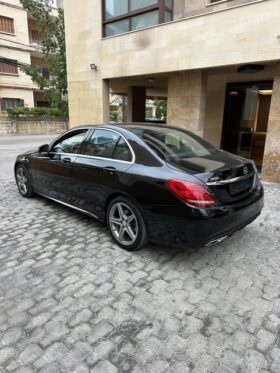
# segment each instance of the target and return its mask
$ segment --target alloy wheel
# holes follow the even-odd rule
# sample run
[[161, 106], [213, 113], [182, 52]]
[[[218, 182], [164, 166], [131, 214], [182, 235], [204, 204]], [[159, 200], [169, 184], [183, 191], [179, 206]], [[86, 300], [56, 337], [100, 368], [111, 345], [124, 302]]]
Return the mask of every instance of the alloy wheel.
[[139, 229], [137, 219], [134, 213], [128, 205], [119, 202], [114, 204], [111, 208], [109, 215], [109, 222], [111, 230], [114, 236], [119, 243], [123, 245], [132, 245], [136, 241], [138, 234]]
[[28, 192], [28, 181], [27, 176], [25, 170], [21, 167], [20, 166], [17, 170], [16, 176], [17, 182], [18, 187], [21, 194], [26, 195]]

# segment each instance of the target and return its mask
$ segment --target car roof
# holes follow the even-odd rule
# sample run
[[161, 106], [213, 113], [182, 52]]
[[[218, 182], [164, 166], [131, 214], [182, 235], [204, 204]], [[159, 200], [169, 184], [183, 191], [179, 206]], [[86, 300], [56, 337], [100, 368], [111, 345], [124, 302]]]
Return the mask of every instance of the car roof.
[[174, 128], [169, 126], [168, 126], [165, 124], [160, 124], [156, 123], [150, 124], [152, 123], [138, 122], [134, 122], [130, 123], [126, 122], [127, 123], [114, 123], [86, 124], [78, 126], [72, 128], [70, 129], [89, 128], [105, 127], [107, 128], [111, 127], [112, 128], [126, 128], [143, 126], [148, 127], [155, 128], [155, 127]]
[[130, 130], [144, 127], [148, 129], [154, 130], [158, 128], [162, 128], [175, 130], [179, 130], [183, 132], [186, 132], [186, 130], [175, 126], [169, 126], [165, 124], [151, 123], [134, 122], [132, 123], [121, 123], [115, 124], [111, 123], [97, 124], [93, 125], [93, 124], [84, 125], [76, 127], [71, 128], [70, 130], [81, 129], [92, 129], [103, 128], [115, 130], [117, 131], [121, 129], [131, 132]]

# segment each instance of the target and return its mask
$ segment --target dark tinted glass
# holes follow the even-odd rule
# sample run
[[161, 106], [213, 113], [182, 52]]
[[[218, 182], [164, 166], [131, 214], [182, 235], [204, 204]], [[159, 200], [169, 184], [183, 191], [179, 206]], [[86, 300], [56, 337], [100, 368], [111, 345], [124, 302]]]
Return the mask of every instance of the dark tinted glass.
[[144, 140], [144, 142], [162, 158], [162, 159], [178, 163], [182, 160], [190, 158], [207, 156], [216, 151], [216, 148], [199, 137], [193, 134], [179, 131], [179, 130], [167, 128], [157, 128], [153, 129], [142, 127], [131, 128], [131, 130]]
[[117, 133], [107, 130], [95, 130], [91, 137], [86, 143], [84, 147], [83, 154], [90, 156], [93, 156], [105, 158], [113, 158], [113, 153], [118, 142], [120, 137]]
[[127, 144], [123, 138], [120, 138], [116, 148], [114, 152], [113, 158], [118, 160], [131, 162], [132, 160], [132, 155], [130, 150]]
[[66, 137], [62, 140], [55, 143], [51, 151], [57, 153], [67, 153], [78, 154], [80, 151], [80, 146], [84, 139], [87, 133], [87, 129], [82, 131], [76, 132]]

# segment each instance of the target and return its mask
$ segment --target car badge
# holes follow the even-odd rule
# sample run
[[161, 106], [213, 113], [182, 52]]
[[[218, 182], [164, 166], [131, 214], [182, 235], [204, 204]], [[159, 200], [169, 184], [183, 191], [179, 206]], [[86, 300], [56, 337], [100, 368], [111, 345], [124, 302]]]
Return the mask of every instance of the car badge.
[[243, 169], [243, 173], [244, 175], [248, 175], [249, 173], [249, 169], [246, 165]]
[[211, 182], [215, 182], [220, 180], [220, 177], [219, 176], [215, 176], [211, 178], [207, 181]]

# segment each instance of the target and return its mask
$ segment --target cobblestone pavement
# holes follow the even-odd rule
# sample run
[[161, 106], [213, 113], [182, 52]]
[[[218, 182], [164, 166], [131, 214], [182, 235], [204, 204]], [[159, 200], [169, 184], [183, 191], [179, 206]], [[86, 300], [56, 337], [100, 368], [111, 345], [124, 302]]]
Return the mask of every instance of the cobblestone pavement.
[[[112, 242], [102, 225], [82, 215], [39, 197], [27, 201], [18, 194], [14, 183], [12, 166], [16, 154], [22, 146], [29, 149], [30, 145], [2, 139], [0, 141], [0, 207], [0, 364], [3, 372], [30, 373], [83, 372], [102, 373], [128, 372], [140, 373], [144, 372], [199, 373], [207, 372], [234, 373], [280, 372], [280, 254], [280, 186], [266, 184], [266, 206], [260, 218], [245, 229], [218, 246], [193, 250], [150, 246], [133, 254], [123, 251]], [[43, 142], [35, 139], [32, 144]]]

